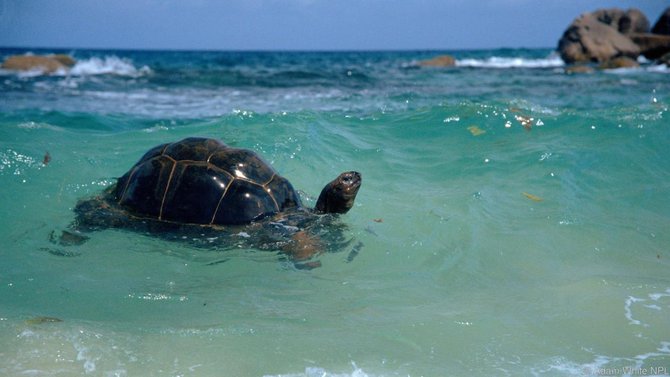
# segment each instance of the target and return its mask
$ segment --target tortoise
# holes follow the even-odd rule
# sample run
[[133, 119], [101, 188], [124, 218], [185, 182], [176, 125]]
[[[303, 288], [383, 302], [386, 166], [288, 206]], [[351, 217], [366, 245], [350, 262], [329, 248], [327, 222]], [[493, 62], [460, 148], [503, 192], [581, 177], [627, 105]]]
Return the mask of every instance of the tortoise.
[[197, 240], [207, 245], [216, 239], [219, 246], [281, 250], [296, 262], [308, 260], [324, 247], [322, 238], [325, 234], [335, 244], [342, 239], [341, 231], [328, 234], [328, 228], [341, 229], [333, 220], [351, 209], [362, 182], [361, 174], [355, 171], [345, 171], [323, 188], [313, 209], [304, 208], [298, 194], [289, 181], [280, 175], [256, 153], [247, 149], [231, 147], [216, 139], [192, 137], [175, 142], [162, 144], [151, 149], [126, 173], [100, 195], [79, 201], [75, 207], [76, 218], [69, 231], [63, 232], [59, 242], [69, 243], [83, 232], [111, 228], [123, 228], [156, 234], [175, 239], [183, 238]]

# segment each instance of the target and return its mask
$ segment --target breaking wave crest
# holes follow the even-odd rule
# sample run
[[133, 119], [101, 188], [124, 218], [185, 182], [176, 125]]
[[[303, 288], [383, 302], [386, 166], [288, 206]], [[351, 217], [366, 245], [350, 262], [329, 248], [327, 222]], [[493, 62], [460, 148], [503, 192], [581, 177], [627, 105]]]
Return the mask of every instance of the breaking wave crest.
[[151, 74], [152, 70], [147, 66], [136, 67], [131, 60], [127, 58], [123, 58], [113, 55], [102, 57], [92, 57], [85, 59], [77, 60], [74, 66], [67, 68], [62, 68], [50, 73], [44, 68], [39, 67], [23, 71], [17, 71], [4, 69], [0, 69], [0, 75], [15, 75], [21, 78], [28, 78], [44, 76], [58, 76], [62, 77], [77, 76], [111, 75], [135, 78]]
[[151, 69], [147, 65], [136, 69], [131, 60], [114, 56], [107, 56], [103, 58], [95, 57], [79, 61], [68, 71], [60, 72], [60, 74], [65, 75], [83, 76], [90, 75], [115, 75], [133, 77], [143, 76], [151, 73]]
[[496, 68], [500, 69], [509, 68], [554, 68], [566, 66], [565, 64], [557, 54], [553, 54], [545, 58], [536, 59], [517, 57], [501, 57], [495, 56], [484, 59], [460, 59], [456, 61], [456, 66], [460, 67], [479, 68]]

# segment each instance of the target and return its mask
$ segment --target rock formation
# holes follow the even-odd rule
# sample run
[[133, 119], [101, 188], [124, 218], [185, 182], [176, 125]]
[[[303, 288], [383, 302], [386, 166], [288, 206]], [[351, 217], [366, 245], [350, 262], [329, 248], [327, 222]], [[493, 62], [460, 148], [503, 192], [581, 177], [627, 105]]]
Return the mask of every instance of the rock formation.
[[456, 62], [455, 58], [449, 55], [441, 55], [428, 60], [424, 60], [418, 63], [420, 66], [433, 67], [448, 67], [455, 66]]
[[609, 9], [601, 9], [592, 13], [599, 21], [614, 28], [619, 32], [625, 35], [633, 33], [648, 33], [650, 29], [650, 25], [648, 19], [640, 10], [633, 8], [626, 11], [616, 8]]
[[63, 70], [72, 67], [75, 63], [74, 59], [67, 55], [50, 55], [46, 56], [38, 55], [14, 55], [6, 58], [2, 64], [1, 68], [8, 70], [25, 71], [37, 70], [46, 73], [53, 73], [59, 70]]
[[622, 34], [616, 29], [610, 25], [604, 23], [599, 20], [596, 15], [587, 13], [582, 15], [573, 22], [564, 33], [559, 42], [558, 49], [561, 57], [566, 63], [570, 64], [578, 62], [602, 62], [617, 56], [627, 56], [636, 59], [640, 52], [639, 47], [628, 37]]
[[666, 54], [659, 58], [658, 62], [662, 64], [664, 64], [669, 67], [670, 67], [670, 53], [666, 53]]
[[635, 60], [640, 54], [649, 59], [657, 59], [670, 51], [670, 7], [663, 13], [650, 32], [650, 25], [646, 16], [637, 9], [630, 9], [625, 11], [615, 8], [597, 10], [593, 12], [583, 14], [570, 24], [559, 41], [558, 51], [562, 59], [568, 64], [583, 63], [603, 63], [619, 57], [627, 57]]
[[670, 35], [650, 34], [632, 34], [630, 36], [634, 43], [638, 45], [640, 49], [641, 55], [648, 59], [657, 59], [670, 51]]
[[652, 34], [670, 35], [670, 6], [663, 13], [656, 22], [651, 30]]

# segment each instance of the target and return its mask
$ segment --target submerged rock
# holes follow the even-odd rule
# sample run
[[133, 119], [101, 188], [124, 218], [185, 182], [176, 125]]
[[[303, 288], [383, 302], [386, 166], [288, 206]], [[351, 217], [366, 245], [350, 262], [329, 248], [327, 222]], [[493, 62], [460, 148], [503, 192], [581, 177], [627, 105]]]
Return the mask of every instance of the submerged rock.
[[635, 68], [641, 65], [635, 60], [628, 57], [616, 57], [602, 63], [597, 67], [600, 69], [609, 69], [630, 68]]
[[67, 55], [59, 54], [46, 56], [38, 55], [14, 55], [6, 58], [1, 67], [7, 70], [25, 71], [38, 70], [47, 73], [54, 73], [54, 72], [72, 67], [75, 63], [74, 59]]
[[456, 60], [453, 56], [447, 55], [441, 55], [430, 59], [419, 62], [419, 66], [432, 67], [451, 67], [456, 65]]
[[46, 316], [38, 316], [25, 320], [26, 324], [33, 325], [38, 325], [48, 323], [54, 323], [63, 322], [63, 320], [59, 318]]
[[595, 71], [593, 67], [589, 65], [583, 64], [574, 64], [576, 65], [571, 65], [566, 67], [564, 71], [567, 74], [575, 74], [592, 73]]

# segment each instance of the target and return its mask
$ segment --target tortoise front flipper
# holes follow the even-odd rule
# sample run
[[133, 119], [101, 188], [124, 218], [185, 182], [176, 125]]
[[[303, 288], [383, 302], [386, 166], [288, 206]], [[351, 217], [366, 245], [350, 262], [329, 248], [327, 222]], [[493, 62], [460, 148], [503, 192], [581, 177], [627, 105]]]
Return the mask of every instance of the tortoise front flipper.
[[315, 256], [321, 253], [323, 249], [323, 245], [318, 237], [309, 235], [305, 230], [300, 230], [291, 236], [291, 241], [285, 244], [282, 251], [289, 256], [290, 260], [294, 262], [295, 267], [299, 269], [313, 269], [321, 266], [321, 261], [309, 261]]

